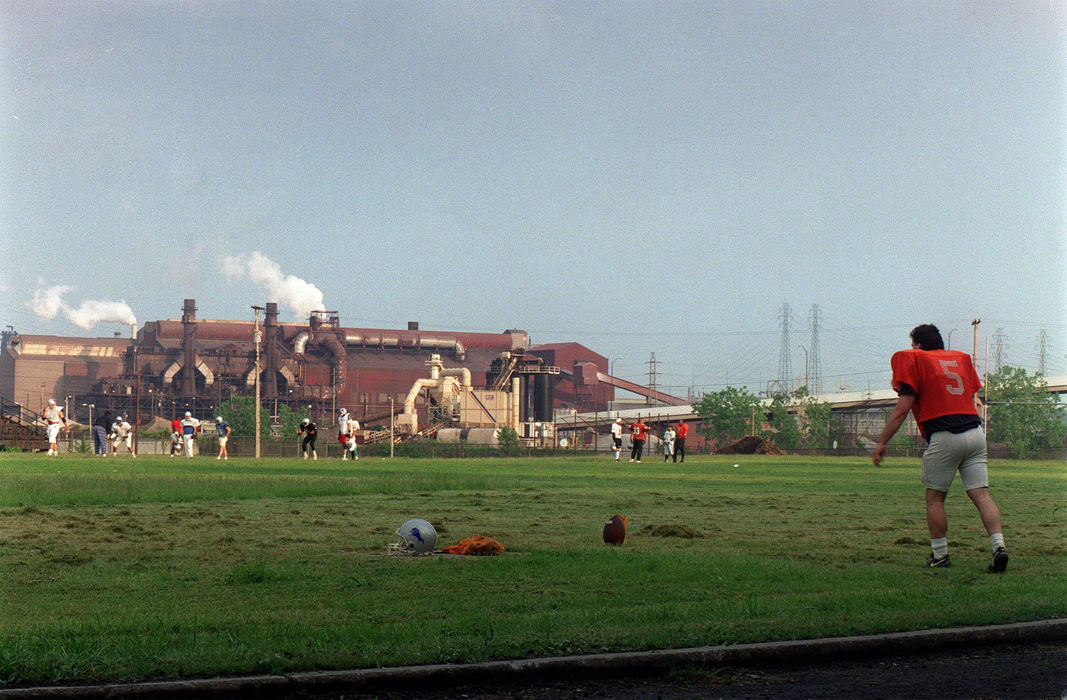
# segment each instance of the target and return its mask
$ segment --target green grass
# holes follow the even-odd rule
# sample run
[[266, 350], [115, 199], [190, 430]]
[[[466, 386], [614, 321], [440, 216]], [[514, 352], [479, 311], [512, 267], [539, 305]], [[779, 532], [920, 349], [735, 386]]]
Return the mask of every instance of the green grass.
[[[862, 459], [767, 457], [692, 458], [684, 464], [617, 465], [603, 458], [332, 461], [65, 457], [2, 455], [0, 467], [0, 682], [14, 684], [100, 681], [399, 665], [779, 640], [1044, 619], [1067, 615], [1067, 473], [1062, 462], [993, 462], [993, 494], [1003, 512], [1012, 563], [1004, 576], [987, 575], [988, 545], [976, 513], [956, 482], [948, 501], [953, 569], [922, 569], [928, 546], [916, 460], [897, 460], [879, 469]], [[396, 558], [384, 554], [398, 525], [409, 517], [425, 517], [439, 529], [439, 547], [475, 534], [494, 537], [508, 548], [504, 556], [492, 558]], [[613, 549], [600, 542], [603, 523], [616, 511], [630, 519], [626, 544]]]

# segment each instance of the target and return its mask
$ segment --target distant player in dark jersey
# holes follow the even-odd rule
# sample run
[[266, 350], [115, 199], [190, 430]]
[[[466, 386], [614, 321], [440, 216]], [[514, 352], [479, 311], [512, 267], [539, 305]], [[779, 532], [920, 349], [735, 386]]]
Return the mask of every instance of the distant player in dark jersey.
[[957, 470], [968, 496], [976, 506], [988, 534], [993, 556], [990, 572], [1004, 572], [1009, 559], [1004, 543], [1000, 512], [988, 491], [986, 440], [976, 408], [975, 395], [982, 386], [968, 354], [945, 349], [941, 335], [935, 325], [919, 325], [911, 331], [912, 350], [899, 351], [892, 356], [893, 388], [898, 394], [898, 401], [883, 430], [872, 456], [875, 466], [882, 462], [887, 443], [902, 425], [909, 411], [913, 413], [921, 434], [930, 443], [922, 458], [921, 481], [925, 487], [926, 515], [932, 550], [926, 567], [951, 567], [947, 546], [947, 519], [944, 502]]
[[304, 460], [308, 459], [309, 453], [313, 460], [317, 460], [316, 442], [317, 436], [317, 425], [308, 418], [304, 418], [297, 430], [298, 434], [304, 435], [301, 445]]

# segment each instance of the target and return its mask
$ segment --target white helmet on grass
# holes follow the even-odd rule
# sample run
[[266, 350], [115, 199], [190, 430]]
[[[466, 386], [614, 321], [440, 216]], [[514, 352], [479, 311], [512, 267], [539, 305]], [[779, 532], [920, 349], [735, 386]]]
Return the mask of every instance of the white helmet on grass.
[[398, 554], [414, 555], [429, 554], [433, 552], [436, 544], [436, 530], [427, 520], [416, 518], [405, 521], [396, 532], [402, 540], [392, 546]]

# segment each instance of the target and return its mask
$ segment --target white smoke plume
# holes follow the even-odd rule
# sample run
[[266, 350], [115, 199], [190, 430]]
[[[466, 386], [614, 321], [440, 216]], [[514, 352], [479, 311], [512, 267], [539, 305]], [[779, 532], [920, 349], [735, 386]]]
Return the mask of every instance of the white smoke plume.
[[127, 325], [136, 324], [136, 318], [131, 309], [124, 301], [83, 300], [78, 308], [73, 308], [62, 299], [72, 288], [66, 285], [44, 286], [42, 281], [42, 286], [35, 291], [29, 306], [39, 316], [46, 319], [53, 319], [61, 312], [73, 324], [87, 331], [100, 322], [115, 322]]
[[57, 285], [50, 287], [43, 287], [36, 290], [33, 297], [30, 307], [39, 317], [47, 319], [54, 319], [59, 312], [66, 306], [62, 298], [64, 294], [71, 290], [71, 287], [63, 285]]
[[287, 305], [298, 318], [307, 318], [311, 311], [324, 309], [324, 297], [322, 291], [312, 284], [292, 275], [284, 274], [279, 265], [258, 251], [248, 255], [228, 256], [222, 262], [222, 272], [232, 280], [246, 278], [256, 283], [267, 291], [270, 301], [275, 301]]

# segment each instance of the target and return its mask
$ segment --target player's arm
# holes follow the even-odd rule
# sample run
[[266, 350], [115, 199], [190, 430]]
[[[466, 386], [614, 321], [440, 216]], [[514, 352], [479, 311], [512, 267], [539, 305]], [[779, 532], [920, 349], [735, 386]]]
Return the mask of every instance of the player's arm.
[[887, 443], [896, 433], [904, 422], [915, 401], [915, 394], [907, 393], [899, 396], [893, 411], [887, 420], [886, 424], [879, 438], [878, 443], [872, 455], [872, 462], [877, 466], [882, 461]]

